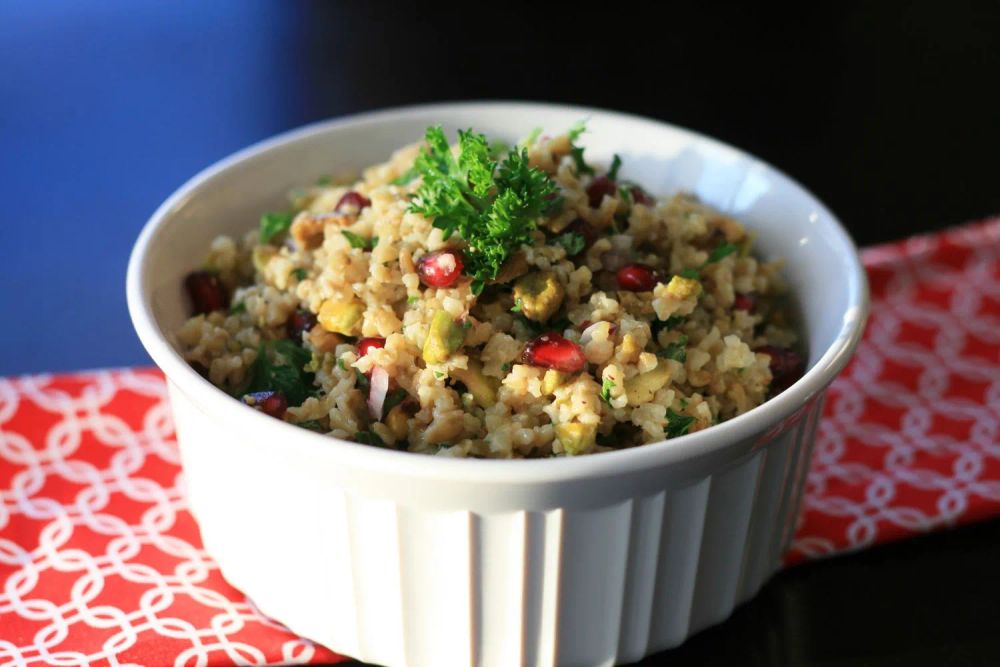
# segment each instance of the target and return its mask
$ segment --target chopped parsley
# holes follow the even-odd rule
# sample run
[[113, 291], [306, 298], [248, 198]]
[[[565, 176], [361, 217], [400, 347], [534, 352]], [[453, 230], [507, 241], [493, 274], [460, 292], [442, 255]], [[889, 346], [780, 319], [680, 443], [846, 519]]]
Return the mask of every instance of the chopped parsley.
[[534, 145], [543, 131], [541, 127], [535, 127], [522, 141], [518, 143], [518, 148], [528, 148]]
[[494, 140], [489, 143], [489, 154], [492, 159], [497, 160], [510, 152], [511, 148], [507, 143], [500, 140]]
[[390, 181], [390, 184], [398, 186], [406, 185], [420, 175], [415, 166], [411, 166], [408, 170]]
[[421, 302], [421, 297], [419, 296], [413, 295], [415, 296], [409, 296], [407, 299], [407, 303], [410, 305], [415, 305]]
[[510, 362], [506, 362], [501, 365], [501, 368], [502, 372], [507, 373], [512, 369], [512, 363]]
[[740, 247], [737, 245], [732, 243], [724, 242], [714, 249], [710, 254], [704, 265], [706, 265], [717, 262], [729, 255], [739, 251]]
[[364, 238], [348, 230], [342, 230], [341, 232], [348, 241], [352, 248], [361, 249], [365, 250], [374, 248], [378, 241], [378, 237], [374, 237], [370, 240]]
[[622, 163], [620, 156], [618, 154], [614, 154], [613, 157], [612, 162], [608, 171], [607, 177], [613, 181], [617, 179], [617, 175]]
[[325, 433], [328, 429], [322, 425], [322, 423], [317, 420], [306, 420], [308, 421], [298, 422], [296, 425], [303, 428], [317, 432], [321, 433]]
[[401, 388], [399, 388], [388, 393], [383, 403], [382, 418], [384, 419], [392, 409], [404, 401], [408, 396], [407, 392]]
[[268, 243], [274, 238], [288, 231], [296, 214], [285, 212], [270, 212], [262, 215], [259, 226], [259, 237], [260, 243], [264, 244]]
[[234, 315], [244, 313], [247, 311], [246, 305], [244, 301], [239, 301], [232, 304], [229, 309], [229, 314]]
[[600, 396], [607, 404], [611, 405], [611, 392], [616, 385], [612, 380], [608, 378], [604, 378], [602, 384]]
[[682, 277], [695, 280], [700, 280], [700, 275], [698, 269], [694, 268], [687, 268], [680, 271], [677, 275]]
[[384, 447], [387, 445], [385, 443], [373, 430], [369, 429], [369, 430], [356, 432], [354, 436], [354, 440], [359, 443], [373, 446]]
[[299, 281], [305, 280], [307, 276], [307, 272], [305, 268], [298, 267], [300, 268], [293, 269], [289, 274], [294, 277]]
[[688, 433], [690, 427], [695, 419], [693, 416], [683, 415], [675, 412], [669, 408], [667, 410], [667, 424], [665, 428], [665, 434], [667, 438], [672, 438], [684, 435]]
[[586, 245], [586, 238], [580, 232], [567, 232], [554, 237], [553, 242], [564, 247], [568, 257], [572, 257], [582, 252]]
[[618, 195], [627, 208], [631, 209], [633, 205], [632, 186], [626, 184], [618, 187]]
[[303, 369], [311, 360], [312, 353], [288, 339], [264, 341], [259, 348], [257, 356], [249, 370], [250, 381], [244, 393], [251, 393], [263, 391], [276, 391], [284, 394], [290, 406], [297, 406], [314, 393], [313, 386], [314, 375]]
[[661, 350], [657, 351], [657, 355], [665, 358], [674, 360], [682, 363], [686, 361], [686, 345], [688, 341], [688, 337], [684, 334], [678, 342], [671, 343]]
[[470, 131], [458, 131], [459, 155], [454, 157], [441, 126], [427, 128], [426, 145], [414, 164], [423, 181], [408, 209], [433, 219], [433, 226], [443, 230], [446, 239], [456, 232], [467, 242], [465, 271], [473, 278], [472, 291], [479, 294], [487, 282], [497, 276], [503, 263], [521, 245], [530, 241], [530, 233], [536, 229], [536, 220], [546, 211], [556, 187], [546, 173], [530, 166], [526, 149], [513, 150], [498, 164], [492, 159], [486, 137]]
[[366, 375], [356, 368], [355, 369], [356, 383], [356, 387], [366, 394], [369, 392], [370, 383], [369, 379]]
[[331, 176], [327, 175], [322, 175], [316, 180], [315, 185], [319, 187], [326, 187], [332, 185], [332, 180]]
[[347, 367], [345, 362], [343, 358], [342, 357], [337, 359], [337, 365], [340, 370], [342, 370], [346, 371]]
[[682, 316], [673, 315], [664, 320], [653, 320], [650, 324], [651, 331], [654, 337], [658, 335], [660, 331], [664, 330], [671, 331], [684, 322], [685, 318]]
[[579, 121], [571, 127], [567, 134], [571, 144], [570, 155], [575, 164], [576, 171], [578, 175], [594, 175], [594, 169], [587, 164], [584, 158], [584, 148], [576, 144], [577, 139], [586, 131], [586, 121]]
[[514, 301], [514, 305], [510, 308], [510, 312], [519, 313], [521, 312], [523, 307], [523, 303], [522, 299], [518, 298]]

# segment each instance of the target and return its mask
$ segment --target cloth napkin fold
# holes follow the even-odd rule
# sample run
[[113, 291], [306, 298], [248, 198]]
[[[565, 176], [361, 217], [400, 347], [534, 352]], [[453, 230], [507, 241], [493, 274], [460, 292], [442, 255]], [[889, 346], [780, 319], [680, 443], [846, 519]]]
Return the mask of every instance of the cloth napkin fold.
[[[185, 665], [331, 663], [346, 659], [293, 634], [261, 613], [224, 579], [203, 546], [184, 499], [184, 487], [162, 374], [151, 369], [125, 369], [63, 375], [42, 375], [0, 379], [0, 655], [0, 667], [39, 664]], [[999, 218], [864, 250], [863, 257], [871, 281], [872, 313], [866, 335], [853, 361], [830, 389], [808, 479], [799, 528], [785, 562], [789, 564], [1000, 514], [1000, 222]]]

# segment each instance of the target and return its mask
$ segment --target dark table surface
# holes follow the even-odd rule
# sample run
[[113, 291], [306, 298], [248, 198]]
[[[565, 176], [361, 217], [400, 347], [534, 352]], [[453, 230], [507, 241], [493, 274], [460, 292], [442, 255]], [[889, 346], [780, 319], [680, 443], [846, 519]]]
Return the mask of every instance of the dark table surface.
[[[5, 210], [0, 232], [0, 311], [6, 324], [0, 342], [0, 375], [149, 363], [127, 321], [123, 286], [127, 254], [142, 224], [160, 201], [198, 169], [253, 141], [313, 120], [387, 106], [455, 99], [526, 99], [555, 101], [625, 110], [693, 128], [749, 150], [793, 175], [828, 203], [863, 246], [1000, 212], [1000, 3], [884, 3], [795, 12], [748, 6], [688, 6], [659, 11], [619, 3], [591, 10], [580, 5], [504, 4], [505, 11], [473, 16], [465, 5], [440, 10], [418, 3], [144, 2], [48, 1], [0, 4], [0, 182]], [[989, 523], [798, 567], [781, 574], [727, 622], [644, 664], [838, 665], [999, 664], [1000, 655], [1000, 523]]]

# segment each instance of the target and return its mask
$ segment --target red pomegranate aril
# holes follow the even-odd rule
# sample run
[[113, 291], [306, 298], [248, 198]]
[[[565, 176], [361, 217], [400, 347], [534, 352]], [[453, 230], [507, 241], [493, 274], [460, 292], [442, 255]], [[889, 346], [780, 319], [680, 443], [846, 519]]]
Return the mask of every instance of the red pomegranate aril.
[[358, 212], [371, 205], [371, 201], [366, 197], [355, 191], [349, 191], [340, 198], [335, 208], [338, 211], [345, 207], [349, 206], [355, 208]]
[[272, 417], [279, 419], [283, 419], [288, 407], [287, 399], [280, 392], [274, 391], [263, 391], [259, 392], [253, 392], [243, 396], [243, 402], [248, 405]]
[[460, 276], [464, 266], [460, 253], [450, 249], [443, 249], [428, 253], [420, 257], [417, 263], [417, 271], [422, 282], [428, 286], [438, 288], [447, 288], [454, 284]]
[[771, 389], [773, 394], [777, 394], [786, 389], [799, 379], [804, 373], [804, 361], [800, 354], [791, 349], [778, 347], [770, 345], [766, 345], [756, 349], [756, 352], [766, 354], [771, 357], [770, 366], [772, 377]]
[[570, 373], [575, 373], [584, 369], [587, 363], [582, 348], [576, 343], [565, 338], [558, 333], [550, 332], [537, 337], [528, 343], [522, 356], [523, 363]]
[[734, 309], [739, 310], [743, 310], [752, 313], [756, 311], [756, 297], [752, 294], [741, 294], [739, 293], [735, 295], [734, 304]]
[[562, 233], [574, 233], [578, 234], [584, 238], [584, 246], [579, 253], [570, 257], [575, 257], [586, 251], [594, 242], [598, 238], [593, 228], [582, 219], [578, 218], [565, 227]]
[[357, 344], [357, 348], [359, 357], [367, 355], [371, 350], [383, 348], [386, 342], [384, 338], [378, 337], [366, 337], [360, 339]]
[[603, 175], [593, 180], [586, 190], [590, 206], [593, 208], [599, 207], [605, 195], [613, 196], [617, 190], [617, 185], [615, 181]]
[[317, 323], [317, 318], [315, 314], [310, 311], [302, 309], [298, 309], [290, 315], [286, 323], [286, 330], [289, 337], [297, 343], [301, 343], [303, 334], [311, 330]]
[[647, 265], [634, 263], [626, 265], [619, 270], [616, 275], [617, 282], [620, 289], [635, 292], [651, 291], [657, 285], [657, 278], [655, 270], [651, 267]]
[[189, 273], [185, 280], [185, 286], [193, 304], [195, 314], [206, 314], [210, 312], [227, 308], [229, 304], [228, 293], [216, 274], [209, 271], [202, 270]]

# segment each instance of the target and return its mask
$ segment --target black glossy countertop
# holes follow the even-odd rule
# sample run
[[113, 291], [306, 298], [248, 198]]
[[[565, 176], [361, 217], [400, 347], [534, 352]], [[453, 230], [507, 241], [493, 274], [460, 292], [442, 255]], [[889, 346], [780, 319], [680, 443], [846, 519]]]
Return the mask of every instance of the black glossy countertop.
[[[464, 5], [438, 12], [423, 3], [203, 2], [152, 3], [51, 1], [0, 4], [0, 179], [6, 216], [0, 231], [0, 310], [10, 323], [0, 338], [0, 374], [149, 363], [128, 323], [124, 302], [124, 262], [140, 227], [159, 202], [196, 171], [244, 145], [309, 121], [381, 107], [455, 99], [532, 99], [620, 109], [691, 127], [751, 151], [794, 176], [830, 204], [860, 244], [880, 242], [1000, 212], [1000, 3], [907, 3], [792, 13], [753, 6], [689, 6], [652, 13], [644, 7], [612, 4], [598, 10], [569, 5], [505, 3], [482, 17]], [[1000, 522], [992, 522], [793, 568], [779, 575], [726, 623], [700, 634], [678, 650], [649, 659], [643, 665], [982, 665], [1000, 664]]]

